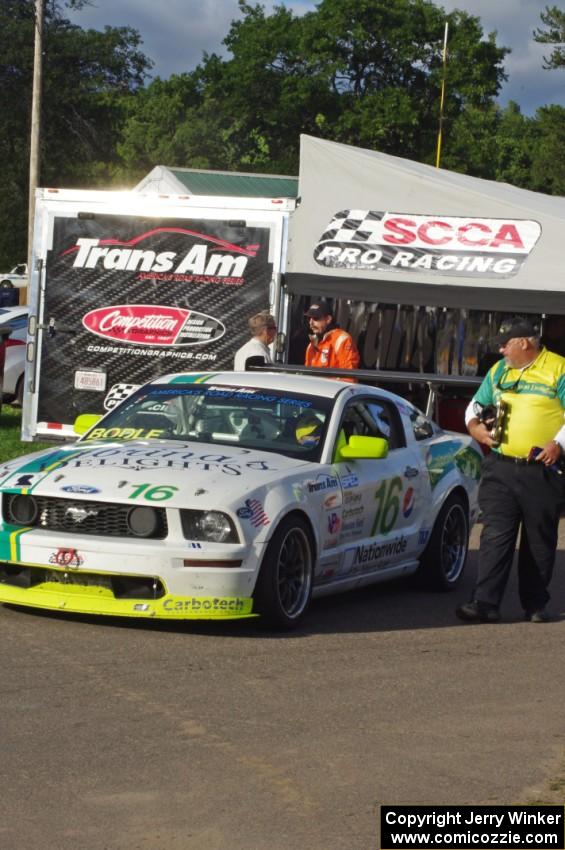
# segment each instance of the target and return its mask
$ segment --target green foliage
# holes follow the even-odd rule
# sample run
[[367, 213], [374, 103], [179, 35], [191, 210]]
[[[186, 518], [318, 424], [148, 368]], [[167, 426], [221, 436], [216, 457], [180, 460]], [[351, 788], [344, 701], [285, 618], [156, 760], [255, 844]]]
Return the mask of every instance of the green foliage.
[[[240, 1], [241, 19], [233, 22], [224, 42], [232, 57], [224, 61], [215, 55], [205, 56], [201, 66], [180, 80], [149, 85], [146, 98], [139, 95], [133, 100], [126, 121], [120, 150], [126, 169], [140, 171], [158, 162], [197, 167], [297, 173], [299, 134], [304, 133], [427, 161], [434, 156], [437, 133], [444, 25], [447, 18], [450, 26], [450, 65], [445, 115], [447, 131], [466, 108], [488, 108], [504, 80], [502, 63], [507, 50], [496, 45], [494, 35], [484, 39], [479, 19], [459, 10], [449, 14], [428, 0], [322, 0], [315, 10], [299, 17], [281, 5], [267, 15], [264, 7]], [[148, 100], [172, 99], [174, 122], [163, 120]]]
[[53, 443], [41, 442], [33, 443], [21, 441], [21, 410], [2, 404], [0, 412], [0, 463], [22, 455], [29, 454], [43, 449], [53, 445]]
[[544, 57], [544, 63], [543, 67], [548, 70], [560, 68], [565, 66], [565, 11], [560, 9], [556, 6], [545, 7], [545, 10], [539, 15], [546, 29], [539, 28], [534, 31], [534, 40], [539, 43], [552, 44], [558, 45], [553, 50], [549, 57]]
[[[140, 35], [129, 27], [105, 28], [103, 32], [84, 30], [65, 19], [57, 2], [46, 2], [43, 47], [43, 86], [40, 184], [73, 187], [94, 185], [98, 179], [106, 183], [117, 160], [116, 145], [126, 103], [143, 84], [150, 63], [140, 50]], [[30, 119], [35, 25], [34, 0], [2, 0], [0, 7], [0, 113], [2, 117], [2, 133], [0, 137], [0, 267], [8, 267], [26, 258]], [[81, 7], [81, 1], [66, 4]]]

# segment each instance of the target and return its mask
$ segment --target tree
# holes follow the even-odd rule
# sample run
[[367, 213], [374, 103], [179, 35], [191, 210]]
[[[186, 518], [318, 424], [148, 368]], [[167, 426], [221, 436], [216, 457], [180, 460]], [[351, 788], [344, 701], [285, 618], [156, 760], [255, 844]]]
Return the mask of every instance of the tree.
[[[91, 186], [101, 179], [106, 181], [117, 158], [116, 146], [124, 105], [142, 85], [151, 64], [139, 49], [141, 41], [139, 34], [129, 27], [107, 28], [102, 32], [83, 30], [63, 17], [61, 6], [56, 0], [48, 0], [45, 8], [43, 95], [41, 148], [41, 181], [43, 185]], [[0, 142], [0, 266], [14, 264], [26, 257], [29, 132], [33, 62], [35, 11], [33, 0], [3, 0], [0, 9], [0, 112], [3, 121]], [[84, 3], [71, 1], [65, 5], [79, 7]]]
[[565, 11], [561, 10], [556, 6], [544, 8], [546, 9], [539, 15], [546, 29], [538, 28], [533, 32], [534, 40], [539, 43], [552, 44], [558, 45], [553, 50], [549, 58], [544, 56], [544, 63], [543, 67], [548, 70], [565, 67]]
[[[504, 77], [502, 62], [507, 50], [496, 45], [494, 34], [484, 38], [479, 19], [459, 10], [447, 15], [442, 8], [427, 0], [321, 0], [314, 11], [298, 16], [284, 6], [276, 6], [269, 15], [263, 6], [240, 1], [241, 20], [233, 21], [224, 42], [232, 57], [205, 56], [202, 64], [190, 77], [193, 88], [177, 116], [181, 124], [165, 128], [164, 135], [178, 165], [297, 173], [300, 132], [427, 161], [433, 161], [437, 134], [444, 25], [447, 18], [450, 25], [450, 56], [446, 111], [447, 131], [467, 107], [487, 108], [499, 90]], [[157, 121], [149, 116], [153, 128], [135, 136], [136, 123], [148, 119], [148, 103], [137, 97], [127, 121], [122, 148], [129, 168], [152, 159], [150, 137], [156, 135]]]

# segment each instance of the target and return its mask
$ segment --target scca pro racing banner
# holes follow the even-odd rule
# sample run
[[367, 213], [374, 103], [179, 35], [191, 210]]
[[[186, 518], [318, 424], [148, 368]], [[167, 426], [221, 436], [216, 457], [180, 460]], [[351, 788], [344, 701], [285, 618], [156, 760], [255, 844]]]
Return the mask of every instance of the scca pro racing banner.
[[344, 210], [334, 216], [315, 247], [313, 257], [318, 264], [325, 267], [367, 270], [389, 270], [427, 272], [442, 275], [484, 278], [506, 278], [516, 275], [539, 239], [541, 228], [537, 221], [456, 217], [436, 215], [418, 215], [361, 210]]
[[273, 266], [269, 259], [269, 226], [248, 226], [243, 222], [194, 219], [161, 219], [97, 214], [91, 217], [54, 218], [53, 247], [47, 256], [44, 319], [51, 329], [43, 334], [40, 370], [38, 421], [71, 423], [82, 412], [102, 413], [105, 396], [117, 385], [138, 385], [167, 372], [232, 369], [234, 353], [249, 337], [247, 319], [267, 305]]

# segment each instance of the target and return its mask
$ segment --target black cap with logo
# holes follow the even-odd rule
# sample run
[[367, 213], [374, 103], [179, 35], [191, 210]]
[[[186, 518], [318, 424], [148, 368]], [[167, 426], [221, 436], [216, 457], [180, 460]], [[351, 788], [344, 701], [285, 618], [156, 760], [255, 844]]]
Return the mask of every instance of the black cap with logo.
[[500, 327], [498, 335], [493, 340], [494, 344], [499, 347], [507, 344], [510, 339], [515, 338], [527, 338], [539, 336], [540, 331], [539, 327], [531, 318], [519, 316], [516, 316], [504, 321]]

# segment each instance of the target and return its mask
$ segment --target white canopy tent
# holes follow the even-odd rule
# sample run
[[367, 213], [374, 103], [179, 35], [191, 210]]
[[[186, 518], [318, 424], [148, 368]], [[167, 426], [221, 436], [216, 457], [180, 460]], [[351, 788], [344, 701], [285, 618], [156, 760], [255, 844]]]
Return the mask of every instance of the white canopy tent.
[[302, 135], [299, 182], [299, 204], [290, 222], [286, 283], [290, 292], [333, 298], [499, 311], [565, 314], [565, 198], [551, 196], [440, 169], [396, 157]]

